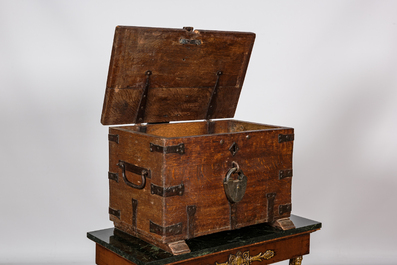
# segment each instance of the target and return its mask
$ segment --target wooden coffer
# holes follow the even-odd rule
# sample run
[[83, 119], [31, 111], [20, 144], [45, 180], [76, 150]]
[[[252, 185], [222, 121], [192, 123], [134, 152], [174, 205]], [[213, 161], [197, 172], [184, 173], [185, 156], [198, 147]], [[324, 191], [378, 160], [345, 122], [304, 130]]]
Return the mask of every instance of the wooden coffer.
[[109, 128], [109, 174], [110, 197], [109, 214], [116, 228], [147, 241], [174, 254], [189, 252], [184, 240], [195, 237], [265, 222], [271, 223], [290, 217], [291, 201], [292, 158], [294, 132], [292, 128], [276, 126], [233, 120], [255, 38], [255, 33], [196, 30], [189, 27], [174, 29], [117, 26], [115, 33], [101, 121], [103, 125], [119, 125]]

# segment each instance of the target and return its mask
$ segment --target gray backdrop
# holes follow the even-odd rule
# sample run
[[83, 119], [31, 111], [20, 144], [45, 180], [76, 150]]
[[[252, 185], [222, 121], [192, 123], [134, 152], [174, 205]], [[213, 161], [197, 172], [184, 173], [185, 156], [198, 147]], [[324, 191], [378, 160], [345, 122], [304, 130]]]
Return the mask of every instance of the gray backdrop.
[[94, 264], [94, 243], [86, 238], [86, 232], [111, 227], [112, 223], [108, 221], [108, 153], [107, 128], [99, 124], [115, 25], [127, 25], [181, 28], [189, 25], [201, 29], [247, 31], [255, 32], [257, 36], [235, 118], [269, 124], [295, 127], [293, 194], [293, 213], [323, 222], [323, 229], [312, 235], [311, 254], [304, 258], [304, 264], [396, 264], [397, 254], [396, 202], [397, 198], [397, 88], [397, 1], [231, 1], [6, 1], [0, 2], [0, 110], [1, 132], [0, 167], [1, 171], [0, 196], [0, 263], [59, 263]]

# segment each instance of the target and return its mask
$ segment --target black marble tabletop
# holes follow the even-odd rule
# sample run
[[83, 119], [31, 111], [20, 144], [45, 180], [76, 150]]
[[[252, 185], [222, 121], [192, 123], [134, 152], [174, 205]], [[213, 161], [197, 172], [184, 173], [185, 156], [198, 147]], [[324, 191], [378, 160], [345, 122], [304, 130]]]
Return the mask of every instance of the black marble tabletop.
[[155, 265], [166, 264], [195, 257], [201, 256], [233, 248], [287, 236], [322, 228], [321, 223], [298, 216], [292, 215], [290, 219], [292, 220], [296, 228], [284, 231], [278, 230], [266, 224], [259, 224], [231, 231], [226, 231], [186, 240], [186, 242], [192, 252], [176, 256], [165, 251], [142, 240], [127, 234], [114, 228], [110, 228], [86, 233], [87, 237], [107, 249], [139, 265]]

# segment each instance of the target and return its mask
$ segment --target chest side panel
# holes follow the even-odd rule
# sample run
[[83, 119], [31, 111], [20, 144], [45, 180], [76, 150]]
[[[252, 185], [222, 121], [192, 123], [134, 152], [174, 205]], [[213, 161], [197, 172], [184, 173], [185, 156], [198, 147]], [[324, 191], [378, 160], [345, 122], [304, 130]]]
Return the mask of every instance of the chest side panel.
[[[116, 227], [134, 235], [141, 234], [151, 237], [160, 237], [159, 235], [150, 233], [150, 221], [162, 224], [163, 208], [164, 201], [162, 197], [152, 196], [150, 188], [152, 184], [162, 185], [163, 154], [150, 152], [149, 147], [151, 143], [161, 144], [161, 139], [116, 128], [110, 128], [109, 135], [111, 135], [109, 139], [116, 138], [117, 140], [109, 140], [109, 173], [116, 177], [109, 178], [110, 194], [110, 200], [109, 207], [114, 210], [120, 213], [110, 214], [110, 219], [114, 222]], [[142, 184], [142, 180], [146, 182], [143, 187], [138, 187]], [[142, 177], [142, 171], [144, 171], [144, 177]], [[117, 138], [113, 136], [117, 134]]]
[[[279, 142], [279, 135], [293, 135], [293, 129], [280, 129], [278, 130], [258, 131], [242, 133], [234, 133], [219, 135], [183, 138], [186, 153], [182, 156], [166, 156], [166, 165], [164, 174], [166, 186], [171, 186], [183, 183], [185, 187], [184, 196], [168, 198], [166, 200], [165, 214], [166, 222], [172, 223], [182, 219], [189, 223], [189, 215], [187, 211], [187, 206], [195, 206], [194, 225], [194, 236], [197, 236], [218, 231], [237, 228], [257, 223], [272, 221], [276, 219], [289, 216], [291, 207], [291, 176], [280, 178], [280, 170], [292, 170], [292, 157], [293, 141]], [[235, 204], [230, 204], [225, 194], [223, 183], [227, 172], [231, 169], [233, 161], [237, 163], [247, 178], [247, 187], [242, 200]], [[170, 140], [168, 144], [176, 144], [180, 139]], [[281, 206], [282, 212], [278, 211]]]

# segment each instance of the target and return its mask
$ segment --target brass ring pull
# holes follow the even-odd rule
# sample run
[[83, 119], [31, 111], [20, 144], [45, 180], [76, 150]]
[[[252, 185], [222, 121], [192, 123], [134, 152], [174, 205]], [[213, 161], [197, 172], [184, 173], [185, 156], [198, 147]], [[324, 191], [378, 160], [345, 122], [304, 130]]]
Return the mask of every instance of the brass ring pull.
[[[140, 168], [136, 166], [120, 160], [118, 164], [117, 164], [122, 170], [122, 176], [125, 183], [129, 186], [133, 188], [139, 189], [143, 189], [145, 187], [146, 181], [146, 176], [147, 178], [149, 173], [146, 169]], [[126, 175], [126, 171], [129, 171], [136, 174], [141, 175], [141, 181], [142, 183], [138, 185], [131, 182], [127, 179]]]

